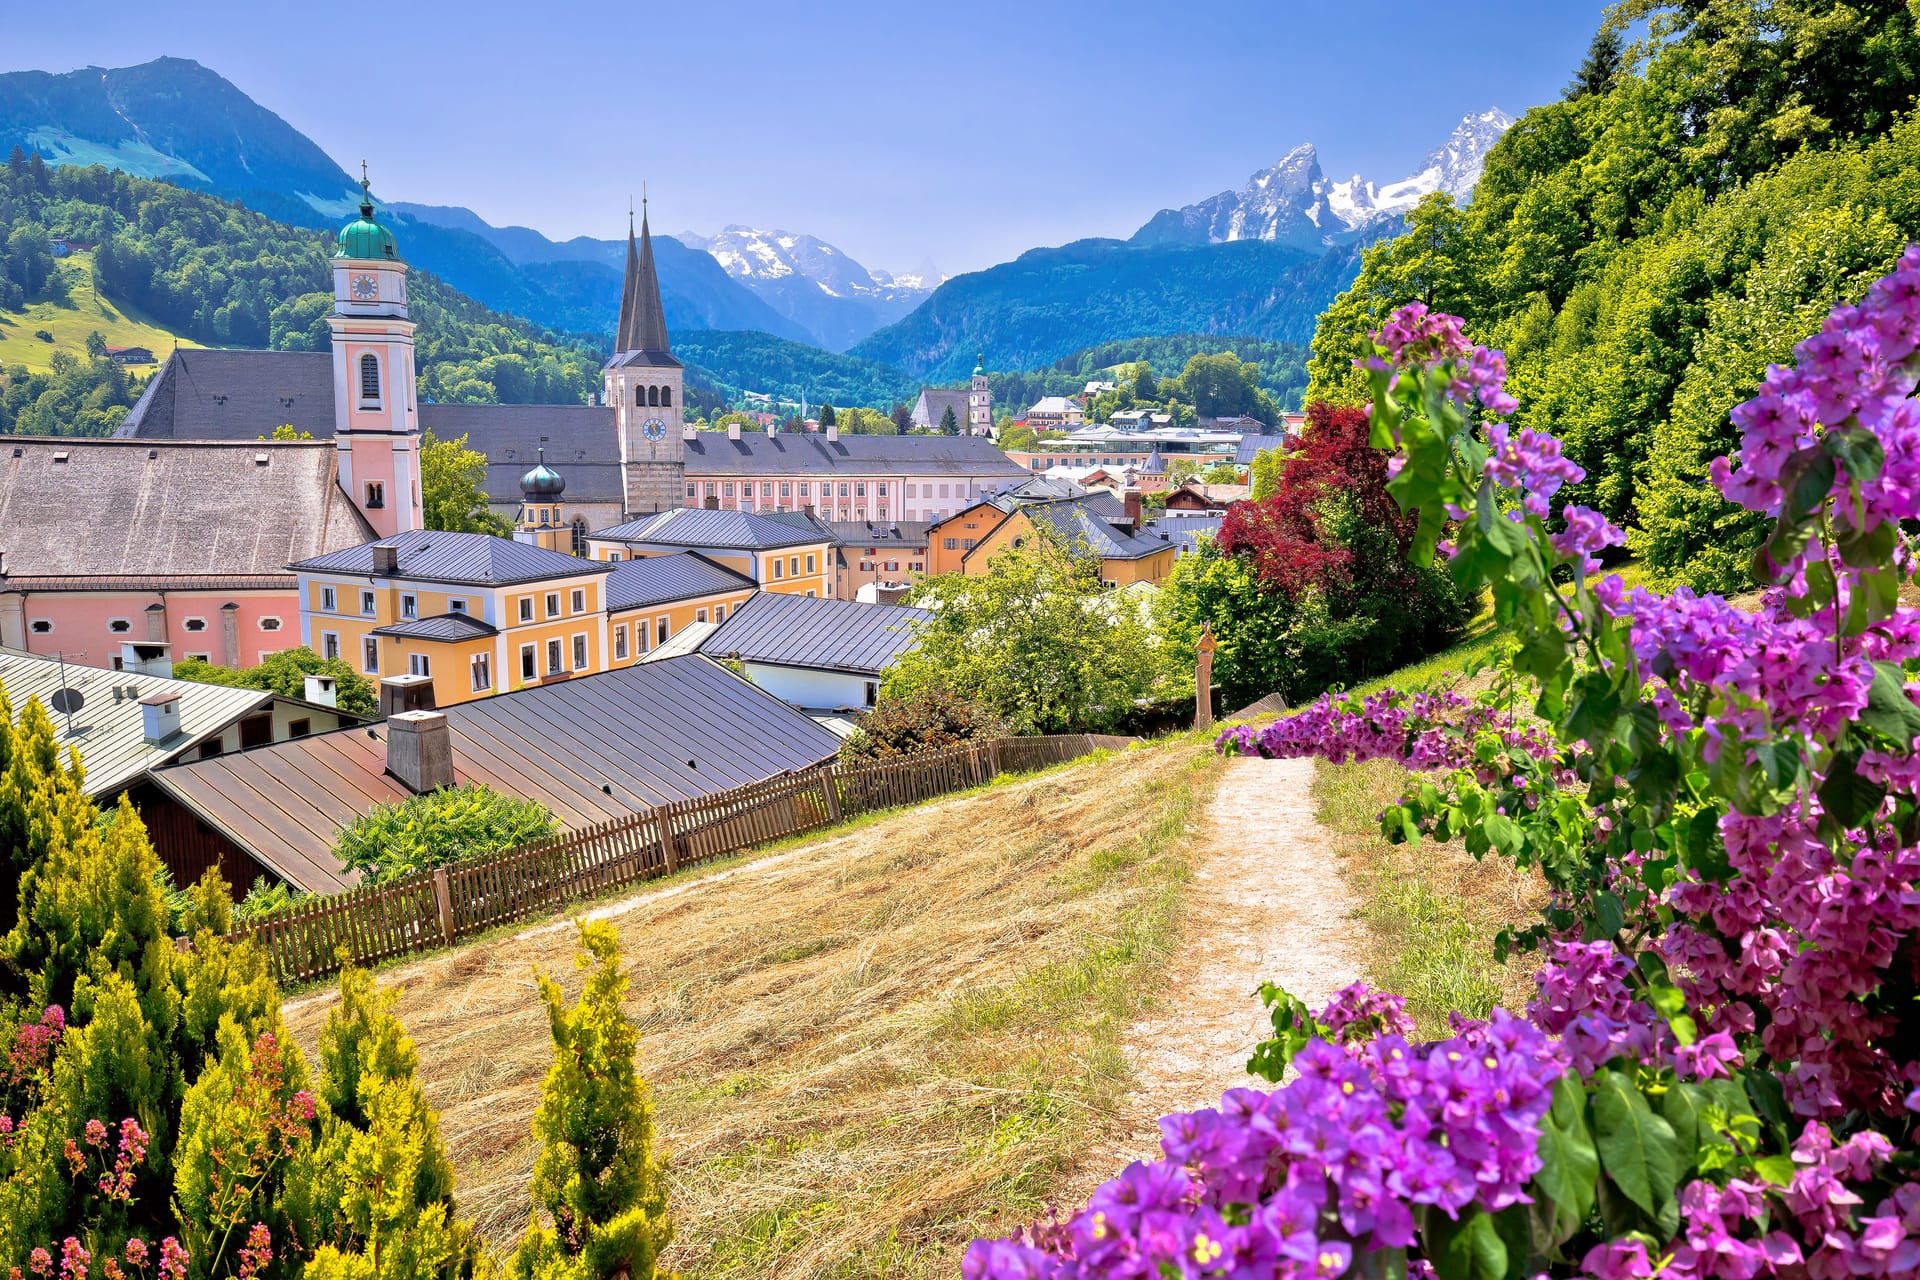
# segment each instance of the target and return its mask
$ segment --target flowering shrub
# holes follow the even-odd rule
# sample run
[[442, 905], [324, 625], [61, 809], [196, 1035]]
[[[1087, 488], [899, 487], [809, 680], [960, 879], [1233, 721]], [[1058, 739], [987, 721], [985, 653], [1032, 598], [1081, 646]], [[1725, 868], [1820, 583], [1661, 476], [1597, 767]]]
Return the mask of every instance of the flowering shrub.
[[1377, 336], [1370, 374], [1372, 442], [1392, 451], [1390, 493], [1417, 518], [1413, 555], [1444, 549], [1464, 591], [1486, 590], [1515, 643], [1511, 674], [1531, 692], [1536, 728], [1458, 694], [1328, 699], [1264, 731], [1227, 734], [1222, 748], [1285, 756], [1399, 759], [1426, 773], [1381, 819], [1389, 839], [1456, 839], [1540, 870], [1554, 895], [1542, 922], [1501, 942], [1545, 952], [1525, 1019], [1457, 1020], [1452, 1039], [1415, 1047], [1392, 999], [1352, 989], [1317, 1014], [1270, 988], [1275, 1033], [1253, 1063], [1271, 1081], [1290, 1064], [1299, 1074], [1277, 1091], [1231, 1090], [1217, 1109], [1162, 1120], [1164, 1160], [1131, 1168], [1070, 1220], [969, 1250], [970, 1277], [1421, 1275], [1488, 1280], [1544, 1274], [1626, 1278], [1895, 1276], [1920, 1273], [1920, 1190], [1913, 1115], [1920, 1104], [1920, 773], [1920, 712], [1908, 668], [1920, 668], [1920, 614], [1897, 597], [1914, 559], [1900, 523], [1920, 516], [1920, 245], [1857, 306], [1840, 306], [1734, 416], [1743, 447], [1711, 471], [1724, 495], [1774, 522], [1754, 569], [1767, 591], [1751, 614], [1714, 597], [1627, 591], [1594, 557], [1622, 535], [1595, 511], [1551, 505], [1557, 490], [1584, 477], [1551, 437], [1494, 420], [1513, 409], [1500, 354], [1471, 346], [1454, 318], [1403, 307]]

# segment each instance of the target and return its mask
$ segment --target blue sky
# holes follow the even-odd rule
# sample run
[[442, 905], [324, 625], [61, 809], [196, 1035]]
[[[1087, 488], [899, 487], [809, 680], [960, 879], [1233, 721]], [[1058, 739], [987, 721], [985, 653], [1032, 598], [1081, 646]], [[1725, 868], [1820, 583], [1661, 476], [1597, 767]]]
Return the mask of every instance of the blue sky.
[[0, 70], [122, 66], [165, 54], [193, 58], [217, 70], [350, 167], [364, 154], [387, 197], [470, 206], [491, 222], [531, 225], [556, 238], [621, 231], [628, 192], [649, 180], [656, 229], [710, 232], [729, 222], [815, 233], [870, 266], [903, 271], [930, 259], [949, 272], [976, 269], [1033, 247], [1093, 235], [1127, 236], [1155, 212], [1237, 186], [1300, 142], [1314, 142], [1329, 176], [1403, 177], [1463, 114], [1496, 105], [1514, 114], [1558, 96], [1600, 19], [1599, 0], [1219, 0], [1208, 3], [922, 3], [912, 0], [805, 3], [448, 3], [443, 0], [284, 5], [272, 0], [88, 5], [84, 20], [27, 0], [0, 0]]

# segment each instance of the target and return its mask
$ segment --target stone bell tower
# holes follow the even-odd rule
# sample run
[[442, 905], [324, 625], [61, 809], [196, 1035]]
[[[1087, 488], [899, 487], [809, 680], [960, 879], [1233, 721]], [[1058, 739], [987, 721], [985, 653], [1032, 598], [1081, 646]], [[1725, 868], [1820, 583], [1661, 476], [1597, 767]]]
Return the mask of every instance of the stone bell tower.
[[644, 202], [637, 243], [631, 223], [615, 349], [604, 371], [607, 403], [615, 412], [624, 481], [624, 504], [629, 515], [684, 506], [684, 368], [670, 350]]

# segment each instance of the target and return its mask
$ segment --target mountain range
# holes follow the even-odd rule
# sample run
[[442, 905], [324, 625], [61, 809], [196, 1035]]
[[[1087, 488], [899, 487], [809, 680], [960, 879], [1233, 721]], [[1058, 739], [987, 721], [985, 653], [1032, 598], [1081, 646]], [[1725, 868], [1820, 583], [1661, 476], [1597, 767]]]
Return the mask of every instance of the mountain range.
[[[1431, 191], [1466, 198], [1510, 117], [1495, 109], [1465, 118], [1414, 174], [1392, 182], [1326, 179], [1313, 146], [1297, 147], [1242, 188], [1155, 215], [1128, 240], [1088, 240], [1026, 252], [1015, 261], [945, 280], [929, 267], [901, 277], [869, 269], [818, 236], [734, 225], [712, 235], [654, 236], [668, 326], [675, 332], [725, 331], [738, 335], [706, 344], [716, 382], [743, 389], [813, 371], [846, 385], [894, 386], [900, 378], [947, 380], [963, 377], [983, 352], [994, 369], [1033, 369], [1100, 342], [1180, 332], [1304, 341], [1318, 314], [1357, 274], [1360, 248], [1401, 228], [1405, 211]], [[351, 213], [359, 183], [310, 139], [212, 70], [185, 59], [162, 58], [132, 68], [0, 74], [0, 153], [21, 145], [57, 164], [98, 164], [207, 190], [294, 226], [329, 229]], [[617, 308], [625, 237], [554, 240], [529, 227], [493, 225], [466, 207], [382, 200], [411, 262], [482, 302], [560, 332], [607, 340]], [[802, 359], [792, 343], [847, 354], [836, 361]]]

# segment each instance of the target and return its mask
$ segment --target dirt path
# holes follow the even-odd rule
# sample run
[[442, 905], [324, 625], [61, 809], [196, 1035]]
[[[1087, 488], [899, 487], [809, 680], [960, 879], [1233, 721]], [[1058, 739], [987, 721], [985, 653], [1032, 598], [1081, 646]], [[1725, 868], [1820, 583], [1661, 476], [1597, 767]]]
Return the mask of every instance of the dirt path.
[[1332, 836], [1317, 820], [1309, 790], [1314, 766], [1311, 760], [1273, 761], [1244, 756], [1229, 765], [1208, 812], [1209, 826], [1183, 908], [1182, 940], [1172, 957], [1158, 1011], [1132, 1027], [1124, 1047], [1140, 1081], [1111, 1137], [1088, 1167], [1096, 1184], [1133, 1159], [1158, 1156], [1158, 1116], [1215, 1104], [1225, 1088], [1260, 1084], [1244, 1071], [1251, 1048], [1270, 1028], [1255, 991], [1267, 979], [1316, 1007], [1362, 974], [1355, 901], [1335, 861]]

